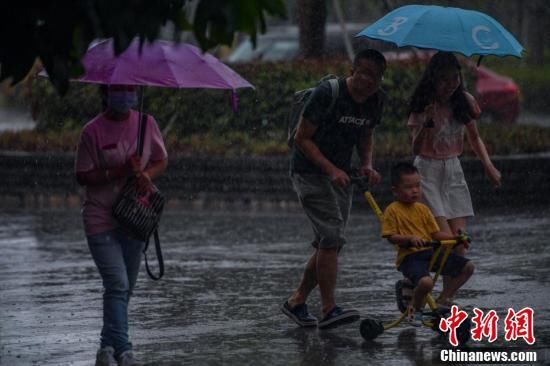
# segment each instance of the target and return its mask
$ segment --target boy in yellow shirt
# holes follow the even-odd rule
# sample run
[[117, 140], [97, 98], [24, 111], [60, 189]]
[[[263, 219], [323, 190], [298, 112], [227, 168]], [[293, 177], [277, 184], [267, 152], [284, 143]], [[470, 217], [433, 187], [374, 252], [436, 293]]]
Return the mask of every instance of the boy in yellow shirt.
[[[409, 163], [399, 163], [392, 168], [391, 177], [392, 190], [397, 199], [387, 207], [384, 213], [382, 227], [382, 236], [398, 247], [398, 251], [396, 263], [397, 269], [414, 284], [415, 288], [413, 294], [412, 303], [409, 307], [409, 318], [414, 325], [420, 325], [425, 296], [433, 289], [433, 282], [429, 272], [429, 264], [433, 251], [432, 247], [423, 245], [432, 240], [451, 240], [456, 238], [451, 235], [440, 230], [433, 215], [427, 206], [418, 202], [422, 196], [421, 178], [416, 167]], [[466, 258], [452, 253], [449, 257], [441, 273], [449, 278], [444, 283], [442, 291], [437, 301], [441, 306], [449, 306], [456, 292], [470, 277], [474, 272], [474, 264]], [[439, 268], [439, 258], [434, 267]]]

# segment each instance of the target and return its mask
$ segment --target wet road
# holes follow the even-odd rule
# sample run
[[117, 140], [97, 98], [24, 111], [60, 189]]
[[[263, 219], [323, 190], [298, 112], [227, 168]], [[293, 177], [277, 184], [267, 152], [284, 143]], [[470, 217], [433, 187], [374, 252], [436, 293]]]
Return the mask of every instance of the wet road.
[[[426, 328], [416, 329], [404, 326], [388, 331], [372, 342], [363, 342], [358, 330], [359, 323], [328, 331], [298, 329], [280, 313], [279, 307], [299, 280], [303, 264], [311, 251], [305, 243], [310, 239], [310, 228], [301, 212], [269, 212], [243, 213], [225, 212], [167, 212], [163, 220], [162, 239], [166, 264], [166, 277], [158, 283], [148, 280], [143, 268], [131, 306], [131, 337], [138, 355], [150, 365], [438, 365], [439, 351], [447, 346], [446, 339]], [[93, 365], [101, 323], [101, 283], [86, 246], [78, 212], [50, 210], [36, 213], [0, 211], [0, 365]], [[485, 212], [472, 219], [469, 231], [474, 240], [470, 255], [477, 265], [477, 272], [456, 300], [468, 308], [495, 309], [500, 318], [498, 340], [491, 346], [509, 346], [504, 340], [503, 320], [509, 307], [518, 310], [528, 305], [535, 310], [535, 346], [540, 360], [550, 360], [550, 292], [550, 257], [547, 240], [550, 235], [550, 211], [525, 212], [510, 214]], [[393, 267], [394, 253], [392, 248], [378, 237], [378, 223], [369, 211], [360, 211], [353, 214], [348, 234], [349, 243], [341, 255], [338, 300], [343, 305], [356, 307], [363, 315], [389, 320], [397, 315], [392, 285], [400, 276]], [[319, 309], [319, 297], [316, 291], [308, 303], [313, 310]], [[488, 346], [488, 341], [471, 344], [476, 348]], [[525, 350], [525, 343], [521, 338], [515, 344]]]

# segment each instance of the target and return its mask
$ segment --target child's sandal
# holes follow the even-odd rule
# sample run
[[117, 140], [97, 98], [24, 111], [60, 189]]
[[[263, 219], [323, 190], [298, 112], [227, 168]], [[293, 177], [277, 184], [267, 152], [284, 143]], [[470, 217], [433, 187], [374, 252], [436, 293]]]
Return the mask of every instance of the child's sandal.
[[407, 309], [412, 300], [413, 293], [414, 289], [414, 285], [406, 278], [397, 281], [395, 285], [396, 300], [398, 308], [402, 314], [403, 313], [408, 310]]
[[412, 305], [409, 305], [407, 309], [407, 320], [411, 326], [419, 327], [422, 326], [423, 322], [422, 316], [422, 312], [420, 311], [416, 311]]

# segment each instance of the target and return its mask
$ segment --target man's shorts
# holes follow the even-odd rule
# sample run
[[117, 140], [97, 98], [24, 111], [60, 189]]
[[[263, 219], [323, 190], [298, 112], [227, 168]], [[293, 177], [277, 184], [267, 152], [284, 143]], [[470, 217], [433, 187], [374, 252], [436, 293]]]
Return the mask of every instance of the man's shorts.
[[351, 208], [352, 196], [352, 186], [341, 187], [333, 183], [328, 176], [320, 175], [310, 175], [293, 173], [291, 177], [295, 191], [304, 210], [311, 223], [315, 237], [312, 243], [312, 247], [323, 249], [340, 249], [345, 243], [345, 230]]
[[[422, 251], [410, 254], [405, 257], [399, 267], [398, 270], [402, 272], [405, 277], [412, 281], [415, 286], [416, 286], [421, 278], [430, 275], [428, 268], [433, 252], [432, 250], [424, 250]], [[448, 258], [446, 263], [442, 270], [441, 274], [455, 277], [459, 275], [464, 267], [469, 261], [467, 258], [451, 253]], [[443, 257], [443, 252], [441, 252], [433, 267], [432, 272], [436, 272], [439, 267], [441, 258]]]
[[441, 160], [424, 158], [417, 156], [415, 159], [414, 164], [417, 168], [422, 179], [421, 183], [423, 191], [423, 200], [431, 210], [435, 217], [443, 217], [450, 219], [465, 217], [469, 217], [474, 215], [470, 194], [459, 159], [457, 157]]

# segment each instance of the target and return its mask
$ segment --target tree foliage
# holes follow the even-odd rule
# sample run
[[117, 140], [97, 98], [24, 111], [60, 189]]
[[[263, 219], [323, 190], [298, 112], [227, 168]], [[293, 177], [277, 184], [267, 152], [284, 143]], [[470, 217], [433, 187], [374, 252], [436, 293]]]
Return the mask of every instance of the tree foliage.
[[0, 28], [0, 81], [12, 77], [12, 85], [23, 79], [29, 72], [38, 56], [42, 62], [54, 86], [60, 94], [65, 94], [68, 88], [70, 78], [82, 75], [83, 69], [80, 60], [93, 40], [99, 38], [113, 38], [116, 54], [125, 50], [135, 36], [139, 37], [141, 41], [152, 41], [158, 38], [160, 29], [169, 22], [174, 23], [175, 35], [184, 30], [192, 30], [202, 49], [206, 50], [218, 44], [231, 45], [235, 32], [243, 32], [249, 34], [255, 43], [258, 27], [261, 32], [266, 31], [265, 20], [266, 15], [286, 17], [286, 11], [283, 0], [114, 0], [3, 0], [0, 5], [0, 13], [4, 15]]

